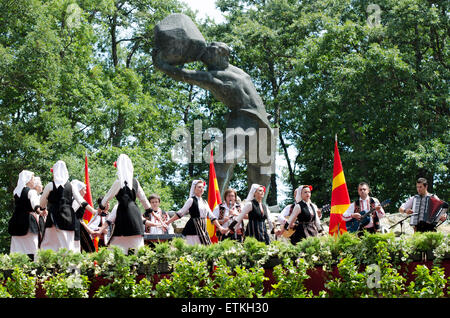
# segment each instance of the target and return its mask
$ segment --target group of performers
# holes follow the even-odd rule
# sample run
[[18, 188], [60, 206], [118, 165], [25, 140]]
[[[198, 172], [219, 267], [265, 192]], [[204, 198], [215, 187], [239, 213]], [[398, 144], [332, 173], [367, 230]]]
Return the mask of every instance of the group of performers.
[[[205, 190], [205, 182], [201, 180], [194, 180], [191, 185], [189, 196], [183, 207], [171, 217], [159, 207], [161, 198], [153, 193], [148, 199], [138, 181], [134, 178], [132, 162], [126, 154], [121, 154], [115, 164], [117, 171], [117, 178], [105, 196], [99, 199], [97, 210], [84, 199], [86, 185], [78, 180], [69, 181], [69, 175], [66, 165], [63, 161], [56, 162], [52, 168], [53, 180], [43, 188], [40, 179], [27, 169], [21, 172], [14, 192], [15, 208], [8, 227], [11, 238], [10, 252], [17, 252], [28, 254], [32, 260], [39, 249], [51, 249], [56, 251], [63, 248], [75, 251], [93, 251], [92, 238], [98, 237], [101, 242], [99, 246], [114, 245], [119, 246], [126, 253], [144, 245], [144, 232], [155, 234], [173, 234], [172, 222], [187, 215], [189, 219], [182, 232], [188, 244], [212, 244], [206, 227], [207, 217], [216, 227], [219, 240], [234, 239], [242, 242], [245, 237], [254, 237], [259, 241], [270, 244], [271, 235], [288, 237], [294, 245], [304, 238], [320, 235], [323, 231], [321, 224], [322, 211], [311, 200], [311, 193], [314, 188], [310, 185], [300, 185], [294, 192], [294, 203], [286, 206], [277, 219], [281, 226], [277, 229], [268, 207], [263, 201], [266, 188], [258, 184], [252, 184], [247, 197], [242, 203], [234, 189], [225, 190], [223, 203], [218, 204], [213, 212], [202, 197]], [[416, 231], [434, 231], [438, 221], [446, 221], [448, 204], [427, 191], [428, 187], [426, 179], [420, 178], [417, 182], [417, 195], [410, 198], [400, 207], [399, 211], [406, 214]], [[380, 230], [380, 219], [385, 216], [385, 212], [378, 199], [369, 196], [370, 190], [368, 183], [363, 182], [358, 185], [359, 199], [350, 205], [343, 215], [344, 222], [356, 221], [359, 234], [367, 231], [374, 233]], [[86, 224], [82, 219], [86, 210], [93, 214], [90, 222]], [[109, 213], [109, 202], [115, 197], [118, 202]], [[145, 210], [143, 215], [136, 204], [138, 198]], [[244, 230], [244, 218], [248, 220]]]

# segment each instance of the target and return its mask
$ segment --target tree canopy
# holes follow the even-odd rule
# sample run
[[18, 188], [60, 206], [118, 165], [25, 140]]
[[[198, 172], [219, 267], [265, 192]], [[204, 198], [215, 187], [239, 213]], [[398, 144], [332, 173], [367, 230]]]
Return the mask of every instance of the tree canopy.
[[[282, 190], [277, 189], [274, 175], [268, 205], [287, 204], [294, 188], [300, 184], [313, 184], [313, 200], [320, 205], [330, 201], [331, 191], [334, 137], [338, 136], [340, 152], [351, 200], [357, 197], [356, 186], [361, 181], [368, 181], [374, 195], [382, 199], [391, 198], [394, 211], [402, 200], [415, 193], [415, 179], [426, 176], [430, 184], [430, 191], [447, 201], [450, 193], [449, 156], [449, 28], [447, 1], [403, 0], [380, 0], [374, 9], [370, 1], [334, 0], [217, 0], [216, 4], [226, 17], [225, 23], [217, 24], [210, 19], [198, 21], [195, 13], [179, 0], [7, 0], [0, 3], [0, 202], [0, 249], [9, 250], [7, 224], [13, 210], [12, 193], [21, 170], [28, 169], [41, 177], [44, 185], [51, 180], [50, 167], [59, 159], [66, 161], [71, 178], [84, 180], [84, 154], [88, 152], [91, 184], [94, 199], [106, 193], [115, 178], [113, 163], [120, 153], [127, 153], [133, 161], [135, 173], [147, 195], [155, 191], [161, 196], [163, 209], [176, 209], [185, 202], [191, 178], [208, 177], [208, 163], [176, 163], [170, 158], [175, 142], [171, 135], [176, 127], [186, 127], [193, 133], [194, 120], [201, 120], [203, 128], [216, 127], [223, 130], [227, 108], [202, 88], [171, 80], [152, 66], [153, 26], [170, 13], [182, 12], [192, 17], [207, 40], [226, 42], [232, 50], [230, 62], [250, 74], [265, 104], [273, 127], [280, 128], [279, 151], [288, 164], [278, 177], [289, 189], [285, 203], [279, 199]], [[237, 168], [231, 184], [242, 198], [246, 198], [245, 163]], [[184, 67], [203, 67], [195, 63]], [[294, 149], [295, 157], [289, 154]]]

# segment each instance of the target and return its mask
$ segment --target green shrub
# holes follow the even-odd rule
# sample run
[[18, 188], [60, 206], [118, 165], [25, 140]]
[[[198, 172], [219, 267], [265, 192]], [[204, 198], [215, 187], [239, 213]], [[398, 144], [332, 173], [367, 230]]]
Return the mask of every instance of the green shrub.
[[7, 278], [5, 286], [9, 294], [14, 298], [35, 298], [36, 278], [25, 274], [23, 270], [17, 266], [16, 266], [11, 276]]
[[90, 283], [87, 276], [83, 275], [74, 274], [70, 275], [62, 273], [50, 278], [43, 283], [43, 287], [46, 292], [46, 296], [50, 298], [88, 298], [88, 290]]
[[417, 265], [415, 270], [413, 273], [416, 277], [409, 285], [407, 289], [407, 296], [414, 298], [436, 298], [445, 296], [445, 291], [446, 285], [449, 281], [445, 276], [444, 269], [434, 266], [431, 272], [426, 265]]
[[214, 296], [220, 298], [247, 298], [262, 297], [264, 289], [264, 281], [269, 279], [264, 276], [265, 271], [262, 267], [255, 268], [253, 267], [248, 269], [242, 266], [237, 266], [233, 268], [227, 265], [225, 260], [221, 258], [214, 272]]
[[365, 296], [369, 293], [369, 288], [367, 284], [367, 276], [363, 273], [359, 272], [359, 266], [355, 263], [355, 259], [349, 256], [341, 260], [337, 266], [340, 274], [341, 278], [335, 278], [330, 281], [325, 285], [329, 292], [326, 297], [341, 298], [357, 298]]
[[284, 259], [284, 264], [275, 266], [273, 272], [277, 282], [271, 286], [273, 288], [264, 296], [271, 298], [309, 298], [313, 297], [312, 292], [307, 290], [304, 285], [304, 281], [309, 278], [307, 271], [308, 267], [304, 259], [297, 259], [296, 263], [289, 259]]
[[212, 281], [206, 261], [200, 262], [194, 260], [188, 256], [186, 257], [181, 257], [175, 266], [170, 278], [163, 278], [155, 287], [155, 297], [162, 297], [187, 298], [211, 297], [213, 293], [212, 288]]

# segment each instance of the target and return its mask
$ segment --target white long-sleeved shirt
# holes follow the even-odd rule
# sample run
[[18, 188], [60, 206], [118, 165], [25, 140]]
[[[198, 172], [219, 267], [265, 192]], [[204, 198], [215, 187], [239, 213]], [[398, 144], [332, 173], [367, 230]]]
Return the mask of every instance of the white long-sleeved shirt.
[[[211, 221], [215, 220], [216, 218], [212, 212], [208, 204], [201, 198], [196, 196], [197, 198], [198, 206], [200, 214], [200, 218], [204, 218], [209, 217]], [[193, 201], [192, 197], [187, 200], [182, 208], [177, 212], [176, 213], [179, 218], [181, 218], [190, 212], [189, 211], [189, 210], [192, 205]]]
[[[318, 208], [314, 203], [310, 202], [308, 203], [303, 200], [302, 200], [307, 206], [310, 213], [315, 215], [315, 217], [314, 221], [318, 230], [321, 228], [320, 225], [320, 219], [317, 212], [318, 210]], [[289, 225], [293, 224], [301, 212], [301, 208], [299, 204], [296, 204], [289, 219], [288, 223]], [[314, 208], [314, 212], [313, 209], [311, 208]]]
[[290, 215], [292, 204], [290, 204], [286, 206], [277, 217], [277, 219], [281, 226], [285, 226], [283, 225], [287, 222], [288, 218]]
[[[353, 202], [344, 213], [343, 216], [343, 220], [347, 222], [351, 220], [355, 209], [355, 202]], [[370, 202], [370, 198], [368, 195], [367, 197], [364, 201], [362, 198], [359, 198], [360, 204], [360, 211], [368, 211], [371, 209]], [[385, 216], [385, 212], [382, 206], [380, 211], [376, 211], [378, 218], [381, 218]], [[365, 228], [370, 228], [374, 226], [372, 217], [371, 216], [369, 224], [366, 225]], [[375, 198], [373, 198], [375, 203], [375, 206], [380, 206], [380, 202]]]
[[[101, 203], [105, 207], [107, 203], [108, 202], [115, 197], [120, 190], [121, 189], [120, 184], [120, 182], [117, 178], [110, 189], [104, 197]], [[149, 209], [151, 206], [142, 188], [139, 183], [138, 181], [137, 183], [138, 187], [136, 193], [136, 197], [138, 198], [142, 205], [144, 209]]]
[[37, 206], [40, 206], [40, 197], [36, 190], [32, 189], [30, 189], [27, 196], [30, 202], [33, 209], [33, 210], [36, 209]]
[[[40, 198], [40, 205], [42, 208], [46, 208], [48, 203], [48, 197], [50, 193], [53, 189], [53, 183], [51, 182], [46, 185]], [[80, 205], [81, 205], [85, 202], [86, 202], [79, 192], [75, 187], [72, 187], [72, 195], [75, 201]]]
[[[253, 207], [252, 202], [246, 202], [243, 207], [241, 211], [241, 212], [235, 220], [238, 222], [238, 225], [248, 213], [252, 211]], [[265, 205], [267, 213], [267, 217], [269, 229], [271, 231], [273, 228], [272, 218], [268, 207], [269, 206]]]
[[[231, 208], [226, 204], [217, 205], [214, 210], [213, 213], [214, 215], [217, 219], [219, 222], [220, 210], [220, 206], [223, 206], [225, 209], [223, 217], [229, 217], [233, 209], [236, 209], [236, 202]], [[232, 220], [236, 218], [238, 216], [234, 216], [227, 221], [222, 224], [223, 228], [227, 228], [232, 221]], [[238, 229], [242, 226], [239, 224], [237, 226], [236, 224], [236, 229]]]

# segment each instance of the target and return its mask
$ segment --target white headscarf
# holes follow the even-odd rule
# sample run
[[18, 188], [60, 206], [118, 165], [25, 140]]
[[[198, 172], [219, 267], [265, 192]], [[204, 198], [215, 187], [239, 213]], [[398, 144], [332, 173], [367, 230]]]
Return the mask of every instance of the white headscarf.
[[133, 183], [133, 175], [134, 169], [130, 158], [125, 154], [120, 154], [117, 160], [117, 176], [120, 183], [120, 188], [124, 187], [126, 181], [126, 186], [130, 189], [132, 189]]
[[86, 184], [85, 184], [82, 182], [76, 179], [72, 181], [71, 180], [72, 187], [73, 187], [79, 192], [84, 189], [86, 188]]
[[36, 177], [36, 175], [34, 180], [35, 182], [34, 181], [36, 187], [38, 185], [42, 186], [42, 182], [40, 177]]
[[69, 179], [69, 175], [65, 162], [61, 160], [59, 160], [54, 164], [52, 168], [53, 174], [53, 180], [57, 188], [60, 186], [64, 186], [68, 180]]
[[204, 181], [200, 179], [199, 180], [195, 180], [192, 182], [190, 191], [189, 198], [193, 197], [195, 194], [195, 187], [198, 183], [203, 182], [204, 186], [205, 185], [205, 181]]
[[312, 186], [308, 185], [300, 185], [296, 190], [297, 192], [296, 193], [295, 202], [300, 202], [302, 199], [301, 195], [303, 188], [308, 187], [310, 187], [311, 192], [312, 190]]
[[23, 170], [19, 175], [19, 176], [16, 188], [14, 190], [14, 195], [21, 196], [21, 193], [23, 189], [30, 180], [31, 180], [34, 175], [34, 173], [30, 171], [26, 170]]
[[252, 184], [251, 188], [246, 199], [246, 201], [250, 201], [253, 200], [254, 196], [254, 194], [258, 188], [259, 188], [264, 186], [257, 184]]

